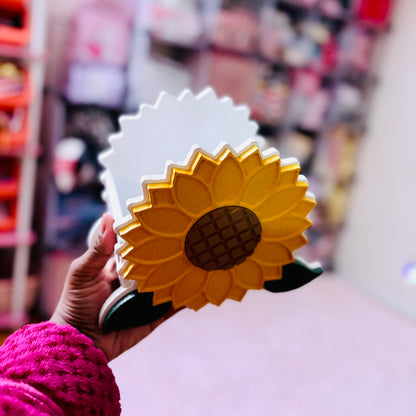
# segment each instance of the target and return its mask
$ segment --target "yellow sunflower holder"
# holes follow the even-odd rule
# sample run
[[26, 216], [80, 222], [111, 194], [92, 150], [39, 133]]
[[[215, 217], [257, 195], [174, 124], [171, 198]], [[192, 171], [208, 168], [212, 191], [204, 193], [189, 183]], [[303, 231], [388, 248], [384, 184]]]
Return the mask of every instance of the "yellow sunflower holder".
[[[100, 323], [105, 332], [143, 324], [155, 320], [172, 307], [176, 309], [186, 307], [197, 310], [209, 303], [219, 306], [227, 299], [241, 301], [248, 290], [264, 288], [272, 292], [291, 290], [310, 281], [323, 271], [318, 263], [309, 264], [293, 257], [293, 252], [307, 243], [304, 233], [312, 224], [308, 217], [316, 202], [313, 195], [308, 192], [308, 183], [295, 159], [282, 159], [274, 148], [265, 148], [264, 140], [255, 134], [257, 127], [248, 117], [248, 108], [234, 106], [229, 98], [218, 99], [211, 88], [196, 96], [187, 91], [177, 98], [162, 94], [155, 106], [142, 106], [138, 115], [121, 121], [122, 133], [109, 139], [113, 147], [99, 158], [106, 169], [103, 175], [106, 201], [115, 220], [115, 230], [118, 236], [116, 253], [121, 286], [104, 304], [100, 317]], [[191, 149], [184, 163], [176, 164], [168, 162], [163, 175], [138, 176], [137, 167], [143, 164], [152, 169], [152, 163], [160, 165], [160, 154], [145, 150], [143, 142], [130, 147], [139, 137], [155, 141], [146, 144], [151, 148], [164, 138], [164, 152], [177, 153], [186, 148]], [[143, 195], [125, 198], [121, 189], [129, 192], [142, 182]]]

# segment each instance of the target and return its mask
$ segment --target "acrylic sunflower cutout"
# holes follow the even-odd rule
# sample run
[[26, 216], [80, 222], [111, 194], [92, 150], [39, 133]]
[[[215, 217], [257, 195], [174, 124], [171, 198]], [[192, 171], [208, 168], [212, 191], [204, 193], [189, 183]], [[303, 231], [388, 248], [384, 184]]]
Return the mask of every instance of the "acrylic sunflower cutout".
[[308, 184], [305, 177], [299, 175], [300, 167], [295, 160], [281, 160], [277, 153], [264, 155], [256, 144], [252, 143], [239, 154], [226, 145], [214, 156], [199, 150], [194, 151], [186, 167], [173, 166], [168, 169], [165, 181], [143, 183], [144, 199], [130, 204], [128, 208], [131, 216], [130, 220], [118, 226], [117, 230], [124, 243], [116, 250], [123, 260], [120, 270], [124, 278], [137, 280], [139, 292], [153, 292], [153, 306], [171, 301], [175, 308], [186, 306], [196, 310], [208, 303], [219, 305], [227, 298], [240, 301], [249, 289], [262, 289], [265, 282], [279, 279], [282, 274], [282, 267], [295, 261], [292, 252], [308, 242], [302, 233], [312, 225], [307, 216], [316, 203], [314, 197], [307, 192]]

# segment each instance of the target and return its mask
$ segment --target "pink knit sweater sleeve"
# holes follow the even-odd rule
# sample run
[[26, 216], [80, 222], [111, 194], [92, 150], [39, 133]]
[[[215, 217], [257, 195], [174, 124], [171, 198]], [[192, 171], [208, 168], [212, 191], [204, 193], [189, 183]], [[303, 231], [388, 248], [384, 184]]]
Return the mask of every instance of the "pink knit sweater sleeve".
[[51, 415], [55, 416], [72, 415], [120, 415], [120, 394], [113, 375], [104, 354], [96, 348], [91, 340], [70, 326], [45, 322], [39, 324], [27, 325], [7, 338], [0, 350], [0, 415], [12, 416], [17, 415]]

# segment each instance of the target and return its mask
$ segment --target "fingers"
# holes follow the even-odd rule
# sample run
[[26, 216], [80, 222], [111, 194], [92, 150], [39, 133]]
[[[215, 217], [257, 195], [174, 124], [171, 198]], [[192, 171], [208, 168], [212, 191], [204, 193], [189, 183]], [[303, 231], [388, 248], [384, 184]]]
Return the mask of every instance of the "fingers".
[[116, 261], [115, 256], [112, 256], [108, 261], [105, 266], [103, 270], [103, 278], [107, 281], [108, 281], [111, 287], [111, 292], [115, 291], [119, 286], [120, 288], [120, 282], [116, 266]]
[[115, 256], [112, 256], [108, 261], [105, 266], [105, 270], [108, 274], [110, 276], [115, 277], [113, 278], [117, 277], [117, 267], [116, 260]]
[[114, 247], [116, 239], [113, 229], [113, 225], [114, 221], [109, 214], [103, 214], [101, 221], [100, 232], [95, 234], [88, 250], [79, 258], [73, 262], [70, 272], [73, 276], [83, 280], [84, 281], [88, 281], [94, 279], [101, 271], [105, 266], [110, 257], [113, 255]]
[[93, 248], [98, 244], [103, 251], [107, 256], [111, 256], [114, 250], [114, 246], [116, 242], [116, 237], [113, 228], [114, 220], [109, 214], [105, 213], [102, 217], [102, 221], [100, 229], [100, 232], [95, 240], [93, 244]]

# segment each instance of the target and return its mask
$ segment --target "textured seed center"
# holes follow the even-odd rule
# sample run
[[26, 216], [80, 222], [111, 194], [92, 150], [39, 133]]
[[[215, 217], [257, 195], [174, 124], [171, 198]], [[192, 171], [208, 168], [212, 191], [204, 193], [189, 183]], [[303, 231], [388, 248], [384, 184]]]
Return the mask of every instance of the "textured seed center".
[[236, 265], [240, 264], [253, 253], [257, 245], [261, 239], [261, 234], [262, 230], [260, 222], [256, 215], [248, 209], [238, 206], [226, 206], [214, 210], [201, 217], [191, 228], [187, 235], [185, 243], [185, 252], [191, 263], [198, 267], [209, 271], [214, 270], [226, 270], [231, 268]]

